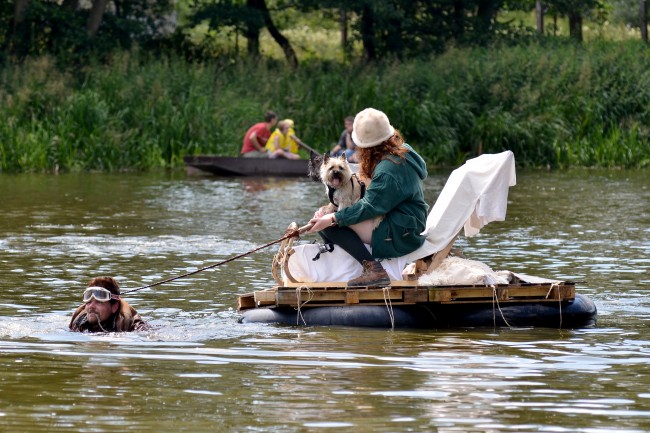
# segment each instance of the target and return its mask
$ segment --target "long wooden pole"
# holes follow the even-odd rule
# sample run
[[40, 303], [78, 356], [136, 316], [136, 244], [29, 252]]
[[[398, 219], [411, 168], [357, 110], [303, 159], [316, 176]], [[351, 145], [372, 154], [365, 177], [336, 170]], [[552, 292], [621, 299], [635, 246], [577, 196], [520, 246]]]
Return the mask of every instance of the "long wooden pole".
[[174, 277], [173, 277], [147, 285], [136, 288], [123, 291], [120, 293], [125, 294], [134, 292], [166, 283], [182, 278], [193, 275], [198, 273], [224, 264], [246, 256], [272, 245], [279, 243], [286, 239], [293, 237], [297, 237], [309, 230], [312, 226], [312, 224], [308, 224], [306, 225], [294, 230], [288, 230], [283, 237], [246, 252], [214, 264]]

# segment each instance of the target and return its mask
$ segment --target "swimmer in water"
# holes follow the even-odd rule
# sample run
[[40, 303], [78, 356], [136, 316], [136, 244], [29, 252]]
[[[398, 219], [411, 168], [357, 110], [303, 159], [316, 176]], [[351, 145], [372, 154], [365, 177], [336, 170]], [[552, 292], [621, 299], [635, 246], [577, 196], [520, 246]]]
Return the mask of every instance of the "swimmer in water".
[[69, 324], [70, 330], [77, 332], [126, 332], [147, 330], [148, 326], [136, 311], [124, 300], [120, 298], [120, 289], [118, 284], [112, 277], [98, 277], [91, 280], [83, 294], [83, 304], [76, 309]]

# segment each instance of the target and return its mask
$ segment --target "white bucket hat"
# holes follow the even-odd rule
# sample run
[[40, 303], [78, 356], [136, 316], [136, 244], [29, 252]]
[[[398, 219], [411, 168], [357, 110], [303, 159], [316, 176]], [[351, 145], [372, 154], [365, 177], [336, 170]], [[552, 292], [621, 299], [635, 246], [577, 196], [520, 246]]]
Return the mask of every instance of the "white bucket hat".
[[390, 124], [389, 120], [386, 115], [382, 112], [373, 108], [367, 108], [356, 114], [353, 125], [353, 131], [351, 135], [352, 139], [359, 148], [367, 148], [375, 146], [387, 140], [393, 136], [395, 132], [394, 128]]

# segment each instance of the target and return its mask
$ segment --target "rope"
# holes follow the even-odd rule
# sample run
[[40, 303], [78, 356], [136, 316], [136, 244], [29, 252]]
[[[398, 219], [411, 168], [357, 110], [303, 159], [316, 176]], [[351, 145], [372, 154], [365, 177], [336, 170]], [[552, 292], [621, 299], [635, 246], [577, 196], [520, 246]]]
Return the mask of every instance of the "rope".
[[309, 229], [312, 225], [308, 225], [298, 229], [290, 230], [281, 238], [258, 247], [254, 249], [214, 264], [201, 268], [197, 270], [150, 284], [133, 289], [122, 291], [122, 294], [126, 294], [131, 293], [166, 283], [193, 275], [198, 273], [230, 262], [246, 256], [292, 237], [299, 237], [300, 234]]
[[392, 306], [392, 302], [390, 298], [390, 296], [387, 296], [390, 289], [389, 287], [383, 287], [382, 290], [384, 299], [388, 312], [391, 323], [391, 329], [395, 330], [395, 323], [394, 314]]
[[[307, 325], [302, 314], [301, 308], [313, 299], [313, 293], [311, 289], [307, 286], [301, 286], [296, 289], [297, 305], [298, 305], [297, 309], [298, 311], [296, 325], [299, 325], [299, 321], [302, 320], [303, 324]], [[309, 294], [309, 298], [305, 302], [301, 304], [301, 295], [302, 289], [306, 289], [308, 294]]]
[[547, 292], [546, 299], [554, 288], [557, 288], [558, 294], [559, 315], [559, 329], [562, 329], [562, 302], [559, 283], [552, 283], [548, 293]]
[[556, 283], [551, 283], [549, 290], [546, 295], [545, 298], [546, 299], [548, 299], [550, 295], [555, 287], [558, 287], [558, 298], [559, 296], [559, 285]]
[[489, 285], [492, 289], [493, 295], [493, 325], [496, 329], [496, 311], [494, 307], [496, 301], [496, 305], [501, 315], [502, 320], [504, 321], [508, 328], [512, 329], [512, 327], [508, 322], [505, 317], [500, 307], [498, 299], [495, 285]]
[[547, 294], [544, 299], [548, 299], [550, 295], [554, 288], [557, 288], [558, 293], [559, 315], [559, 329], [563, 328], [562, 327], [562, 302], [559, 283], [551, 283], [551, 285]]

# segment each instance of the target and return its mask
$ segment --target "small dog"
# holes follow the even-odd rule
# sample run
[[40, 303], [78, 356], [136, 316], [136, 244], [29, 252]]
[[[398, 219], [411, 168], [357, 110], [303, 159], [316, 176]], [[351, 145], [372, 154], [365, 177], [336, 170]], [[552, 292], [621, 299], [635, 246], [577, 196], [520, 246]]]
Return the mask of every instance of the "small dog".
[[[366, 187], [365, 183], [361, 181], [352, 170], [344, 155], [337, 157], [331, 157], [326, 152], [322, 157], [314, 155], [310, 156], [310, 171], [309, 175], [312, 180], [319, 180], [325, 185], [330, 203], [328, 206], [327, 213], [334, 212], [350, 206], [364, 196]], [[318, 166], [318, 169], [316, 177], [316, 169]]]
[[313, 181], [318, 182], [322, 182], [320, 175], [320, 170], [323, 160], [323, 156], [316, 153], [310, 150], [310, 155], [308, 163], [308, 177]]

